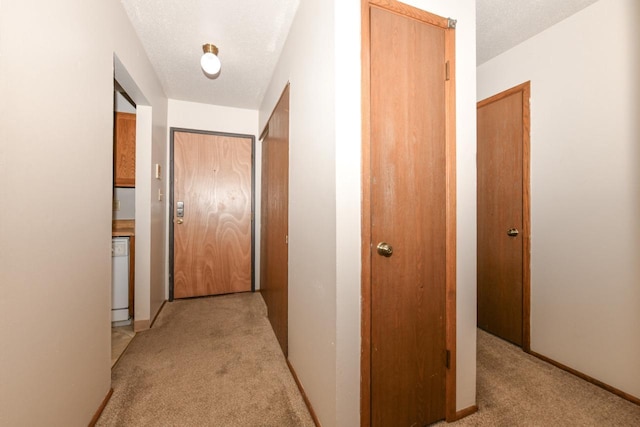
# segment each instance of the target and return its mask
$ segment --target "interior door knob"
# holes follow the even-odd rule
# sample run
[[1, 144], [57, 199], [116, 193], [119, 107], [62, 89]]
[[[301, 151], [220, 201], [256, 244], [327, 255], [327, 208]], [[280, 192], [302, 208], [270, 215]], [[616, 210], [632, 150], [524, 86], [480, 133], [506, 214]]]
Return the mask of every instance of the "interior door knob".
[[391, 257], [393, 253], [393, 249], [392, 246], [384, 242], [380, 242], [377, 246], [377, 253], [385, 257]]
[[513, 237], [517, 236], [519, 233], [518, 229], [514, 228], [512, 228], [507, 231], [508, 236]]

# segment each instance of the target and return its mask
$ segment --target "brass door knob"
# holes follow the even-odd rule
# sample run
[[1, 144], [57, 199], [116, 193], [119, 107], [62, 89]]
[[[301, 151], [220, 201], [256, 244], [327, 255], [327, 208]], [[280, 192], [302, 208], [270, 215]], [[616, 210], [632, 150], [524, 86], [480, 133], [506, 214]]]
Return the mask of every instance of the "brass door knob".
[[380, 242], [377, 246], [377, 250], [378, 254], [383, 256], [386, 257], [391, 257], [393, 253], [393, 249], [392, 246], [384, 242]]
[[178, 223], [176, 224], [183, 224], [183, 220], [182, 218], [178, 218], [176, 222]]
[[514, 228], [512, 228], [507, 231], [508, 236], [513, 237], [517, 236], [519, 233], [518, 229]]

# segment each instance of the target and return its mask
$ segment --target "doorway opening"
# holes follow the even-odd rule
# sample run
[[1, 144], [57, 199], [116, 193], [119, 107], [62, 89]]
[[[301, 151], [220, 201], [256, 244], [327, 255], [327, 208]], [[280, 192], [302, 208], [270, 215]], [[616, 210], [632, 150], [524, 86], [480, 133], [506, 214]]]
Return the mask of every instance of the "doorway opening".
[[136, 105], [119, 83], [114, 78], [113, 121], [113, 184], [112, 215], [112, 272], [111, 295], [111, 356], [113, 367], [128, 345], [135, 334], [133, 325], [135, 312], [135, 207], [136, 125]]

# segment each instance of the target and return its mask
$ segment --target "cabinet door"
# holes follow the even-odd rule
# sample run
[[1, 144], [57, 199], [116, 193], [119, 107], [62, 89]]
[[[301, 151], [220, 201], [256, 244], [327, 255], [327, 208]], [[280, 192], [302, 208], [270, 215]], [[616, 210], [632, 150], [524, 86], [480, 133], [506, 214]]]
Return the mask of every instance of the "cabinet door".
[[117, 187], [135, 187], [135, 157], [136, 115], [129, 113], [123, 113], [115, 112], [115, 128], [114, 133], [115, 137], [114, 148], [114, 185]]

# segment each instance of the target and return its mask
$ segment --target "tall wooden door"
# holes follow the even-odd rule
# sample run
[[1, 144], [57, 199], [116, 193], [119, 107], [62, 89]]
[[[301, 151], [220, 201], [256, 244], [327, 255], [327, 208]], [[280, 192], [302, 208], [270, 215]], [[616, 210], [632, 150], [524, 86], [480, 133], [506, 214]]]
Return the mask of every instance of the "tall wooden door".
[[446, 336], [445, 331], [446, 215], [446, 192], [445, 29], [373, 6], [370, 13], [371, 157], [371, 235], [372, 241], [371, 282], [371, 426], [424, 426], [445, 417]]
[[173, 154], [173, 270], [172, 281], [174, 298], [182, 298], [250, 291], [252, 287], [252, 163], [253, 137], [175, 130], [173, 134], [172, 148]]
[[477, 257], [478, 327], [520, 346], [528, 347], [528, 291], [528, 246], [528, 118], [529, 84], [527, 83], [478, 103], [477, 114], [477, 144], [478, 149], [477, 164], [478, 169], [477, 214], [478, 228]]
[[285, 356], [288, 356], [288, 190], [289, 116], [289, 86], [287, 85], [269, 121], [267, 131], [262, 148], [261, 238], [261, 292], [267, 306], [269, 320]]

